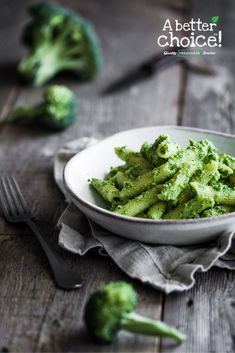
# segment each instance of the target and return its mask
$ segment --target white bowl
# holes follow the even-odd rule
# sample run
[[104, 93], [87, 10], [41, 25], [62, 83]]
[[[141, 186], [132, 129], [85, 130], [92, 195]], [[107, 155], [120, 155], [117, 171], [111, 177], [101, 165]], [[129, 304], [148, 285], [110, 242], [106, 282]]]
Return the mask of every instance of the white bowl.
[[235, 212], [225, 215], [207, 218], [184, 220], [154, 220], [124, 216], [116, 214], [105, 209], [105, 204], [99, 196], [89, 185], [88, 179], [95, 177], [96, 178], [102, 179], [109, 170], [111, 166], [116, 166], [121, 164], [114, 152], [114, 147], [126, 145], [134, 150], [139, 150], [141, 145], [146, 141], [153, 142], [159, 134], [169, 134], [171, 138], [182, 146], [188, 145], [188, 139], [200, 140], [205, 138], [213, 142], [220, 152], [234, 155], [235, 147], [235, 136], [200, 129], [170, 126], [156, 126], [129, 130], [118, 133], [84, 150], [73, 157], [67, 164], [64, 171], [64, 184], [73, 202], [84, 214], [97, 223], [107, 229], [123, 237], [149, 243], [158, 244], [186, 245], [204, 242], [214, 239], [222, 232], [234, 228], [235, 224]]

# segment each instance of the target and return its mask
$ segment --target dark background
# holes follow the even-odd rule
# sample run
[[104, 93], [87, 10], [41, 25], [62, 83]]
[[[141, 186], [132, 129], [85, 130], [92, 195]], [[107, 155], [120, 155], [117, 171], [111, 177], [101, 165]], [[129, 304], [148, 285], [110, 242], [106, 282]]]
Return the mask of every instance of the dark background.
[[[11, 107], [21, 103], [32, 103], [39, 100], [43, 89], [33, 89], [20, 83], [16, 74], [16, 65], [24, 52], [19, 39], [22, 28], [27, 19], [26, 8], [35, 1], [0, 0], [0, 163], [1, 173], [14, 174], [19, 181], [27, 198], [38, 209], [38, 216], [46, 225], [45, 231], [50, 240], [56, 244], [56, 223], [65, 205], [63, 198], [53, 180], [53, 156], [57, 149], [66, 142], [81, 136], [91, 136], [102, 138], [118, 131], [135, 127], [166, 124], [186, 125], [231, 133], [235, 133], [234, 102], [234, 80], [235, 74], [234, 35], [235, 3], [231, 0], [196, 0], [192, 1], [134, 0], [110, 1], [106, 0], [60, 1], [63, 5], [69, 6], [91, 20], [100, 36], [104, 55], [103, 71], [95, 82], [79, 84], [74, 76], [66, 77], [62, 75], [52, 82], [65, 83], [76, 92], [80, 105], [80, 112], [76, 125], [61, 133], [48, 133], [30, 128], [23, 128], [7, 124], [6, 117]], [[55, 288], [44, 256], [29, 230], [10, 226], [0, 219], [0, 347], [6, 347], [12, 352], [66, 352], [71, 351], [84, 352], [183, 352], [188, 353], [231, 352], [235, 350], [235, 328], [234, 273], [215, 269], [205, 274], [196, 274], [196, 287], [184, 293], [166, 296], [156, 290], [126, 277], [111, 260], [92, 253], [82, 258], [60, 251], [64, 258], [85, 280], [85, 285], [81, 290], [68, 293]], [[156, 42], [166, 18], [174, 19], [201, 18], [207, 21], [214, 15], [220, 15], [220, 25], [223, 32], [223, 46], [216, 56], [207, 58], [208, 64], [216, 70], [216, 76], [205, 76], [193, 73], [179, 64], [160, 72], [156, 76], [121, 93], [103, 97], [100, 92], [122, 74], [158, 50]], [[95, 346], [85, 334], [82, 321], [83, 308], [89, 294], [109, 280], [130, 280], [140, 294], [139, 311], [154, 318], [163, 319], [186, 333], [189, 339], [181, 346], [176, 346], [169, 341], [130, 335], [122, 333], [118, 342], [108, 347]], [[56, 319], [63, 319], [64, 324], [60, 327]]]

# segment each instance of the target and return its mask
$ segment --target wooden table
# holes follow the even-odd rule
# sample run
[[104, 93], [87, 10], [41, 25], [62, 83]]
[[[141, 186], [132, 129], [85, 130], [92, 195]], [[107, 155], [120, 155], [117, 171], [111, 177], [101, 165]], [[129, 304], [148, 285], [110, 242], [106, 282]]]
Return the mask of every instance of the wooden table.
[[[14, 174], [20, 182], [28, 200], [35, 205], [39, 217], [47, 226], [45, 231], [50, 240], [56, 244], [57, 233], [56, 222], [65, 206], [64, 199], [53, 180], [53, 156], [56, 150], [66, 142], [81, 136], [91, 136], [102, 138], [118, 131], [136, 127], [165, 124], [174, 124], [213, 129], [219, 131], [235, 133], [234, 104], [234, 80], [235, 74], [234, 27], [235, 3], [231, 0], [193, 0], [190, 6], [186, 1], [121, 0], [117, 1], [97, 0], [80, 1], [70, 0], [62, 1], [93, 21], [101, 38], [104, 55], [103, 73], [95, 83], [78, 84], [75, 78], [59, 78], [54, 82], [64, 82], [77, 93], [81, 109], [76, 125], [61, 133], [50, 133], [9, 125], [5, 119], [10, 108], [17, 103], [31, 103], [39, 100], [42, 90], [23, 86], [17, 81], [15, 67], [23, 52], [18, 36], [26, 19], [26, 6], [33, 1], [2, 0], [0, 15], [0, 162], [1, 174]], [[11, 352], [182, 352], [188, 353], [231, 352], [235, 350], [235, 308], [234, 289], [235, 273], [216, 269], [204, 274], [196, 274], [196, 286], [190, 291], [166, 296], [150, 287], [127, 278], [110, 259], [91, 253], [83, 257], [75, 256], [59, 250], [69, 265], [81, 274], [85, 281], [83, 288], [77, 291], [67, 292], [55, 288], [45, 257], [30, 231], [23, 227], [13, 227], [0, 219], [0, 348], [5, 347]], [[133, 66], [154, 53], [156, 49], [156, 39], [166, 18], [176, 18], [183, 19], [190, 16], [199, 17], [207, 21], [213, 15], [219, 15], [223, 32], [223, 47], [221, 53], [207, 59], [217, 72], [217, 76], [211, 77], [194, 74], [178, 64], [161, 72], [157, 76], [126, 91], [115, 95], [102, 97], [101, 92], [106, 86]], [[187, 341], [180, 347], [169, 341], [130, 335], [122, 333], [116, 343], [108, 347], [99, 346], [91, 342], [85, 333], [82, 320], [84, 304], [91, 292], [110, 280], [128, 280], [133, 284], [140, 296], [139, 309], [142, 313], [176, 326], [188, 335]], [[63, 320], [63, 325], [59, 325], [59, 319]]]

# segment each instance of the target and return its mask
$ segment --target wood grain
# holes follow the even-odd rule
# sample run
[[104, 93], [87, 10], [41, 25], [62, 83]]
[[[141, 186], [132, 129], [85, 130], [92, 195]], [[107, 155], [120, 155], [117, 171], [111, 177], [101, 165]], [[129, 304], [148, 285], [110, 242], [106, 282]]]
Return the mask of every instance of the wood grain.
[[0, 26], [1, 40], [0, 71], [1, 80], [0, 81], [0, 132], [3, 126], [1, 123], [5, 117], [8, 111], [10, 106], [14, 101], [19, 90], [18, 83], [18, 77], [16, 71], [16, 67], [20, 58], [24, 51], [19, 40], [19, 34], [24, 26], [25, 18], [25, 8], [31, 3], [33, 3], [37, 1], [24, 0], [24, 6], [22, 6], [22, 2], [16, 0], [12, 0], [9, 7], [9, 1], [5, 0], [1, 0], [1, 21]]
[[230, 0], [226, 0], [222, 2], [217, 0], [212, 2], [211, 0], [206, 2], [200, 1], [195, 1], [192, 15], [194, 14], [198, 17], [207, 22], [209, 15], [215, 13], [221, 14], [219, 24], [223, 34], [223, 39], [222, 48], [216, 49], [216, 55], [212, 56], [203, 56], [210, 66], [214, 68], [216, 75], [210, 77], [201, 75], [197, 75], [189, 72], [187, 81], [184, 110], [182, 120], [182, 125], [211, 129], [218, 131], [231, 133], [235, 133], [234, 120], [234, 88], [235, 68], [234, 53], [235, 45], [232, 39], [232, 34], [234, 30], [232, 16], [235, 12], [234, 2]]
[[182, 294], [172, 294], [165, 298], [164, 311], [164, 319], [171, 324], [173, 324], [186, 333], [187, 339], [185, 343], [180, 346], [173, 346], [169, 341], [165, 340], [160, 351], [167, 352], [191, 352], [195, 353], [202, 352], [234, 352], [234, 324], [231, 318], [234, 314], [234, 273], [222, 270], [214, 270], [204, 274], [198, 274], [196, 277], [196, 286], [191, 290]]
[[[163, 309], [163, 318], [169, 323], [178, 326], [187, 336], [186, 342], [180, 346], [172, 346], [169, 341], [162, 341], [161, 352], [188, 352], [196, 353], [201, 352], [205, 353], [214, 352], [233, 352], [235, 348], [235, 329], [232, 317], [234, 317], [234, 286], [235, 276], [234, 272], [213, 269], [205, 274], [196, 274], [196, 286], [191, 290], [182, 294], [172, 294], [165, 298]], [[219, 14], [221, 21], [220, 25], [223, 31], [223, 47], [215, 56], [207, 58], [207, 63], [216, 69], [216, 75], [212, 77], [198, 75], [188, 72], [185, 90], [184, 104], [181, 120], [183, 125], [210, 129], [234, 134], [234, 81], [235, 77], [234, 54], [235, 45], [232, 39], [234, 28], [232, 17], [235, 12], [235, 5], [233, 1], [200, 1], [193, 1], [194, 5], [191, 16], [207, 21], [214, 14]]]
[[[177, 104], [179, 99], [181, 67], [176, 66], [160, 73], [156, 78], [134, 86], [125, 92], [111, 96], [102, 96], [103, 89], [122, 74], [156, 51], [156, 35], [160, 31], [163, 18], [175, 16], [169, 9], [169, 0], [165, 7], [163, 2], [125, 0], [119, 1], [90, 0], [85, 2], [67, 1], [61, 2], [79, 11], [94, 23], [100, 36], [104, 54], [104, 69], [98, 80], [91, 84], [78, 84], [75, 78], [60, 76], [54, 82], [67, 83], [77, 94], [81, 109], [76, 125], [64, 132], [55, 134], [29, 128], [24, 128], [2, 123], [0, 130], [0, 163], [3, 174], [14, 174], [19, 181], [30, 205], [36, 204], [38, 211], [38, 218], [46, 224], [45, 233], [52, 242], [56, 242], [57, 232], [55, 228], [56, 222], [65, 205], [63, 199], [53, 180], [53, 157], [57, 149], [66, 142], [81, 136], [94, 136], [100, 138], [124, 129], [142, 126], [164, 124], [175, 124], [177, 120]], [[24, 227], [13, 227], [0, 219], [0, 240], [2, 256], [0, 258], [0, 347], [5, 346], [12, 352], [64, 352], [69, 351], [86, 352], [101, 351], [136, 352], [137, 347], [142, 352], [159, 352], [159, 340], [123, 334], [121, 340], [109, 347], [95, 346], [84, 332], [82, 316], [84, 306], [89, 294], [106, 282], [112, 280], [130, 280], [108, 259], [92, 253], [82, 258], [60, 251], [65, 259], [84, 279], [84, 286], [81, 290], [73, 292], [64, 292], [55, 288], [44, 255], [29, 231]], [[25, 19], [25, 9], [28, 1], [14, 2], [8, 8], [9, 2], [5, 2], [5, 19], [4, 30], [1, 34], [0, 43], [5, 48], [3, 64], [18, 59], [22, 52], [18, 43], [19, 30]], [[2, 120], [12, 104], [31, 103], [41, 100], [42, 88], [37, 90], [22, 86], [13, 75], [10, 84], [5, 74], [1, 83], [0, 97]], [[161, 306], [162, 296], [158, 291], [131, 280], [140, 295], [139, 311], [156, 319], [161, 317]], [[64, 319], [64, 325], [59, 328], [54, 319]], [[10, 20], [12, 13], [17, 13], [17, 19]], [[11, 40], [15, 45], [9, 48]]]
[[[196, 274], [196, 286], [190, 291], [165, 297], [157, 291], [136, 281], [130, 281], [115, 265], [112, 261], [93, 252], [81, 258], [58, 249], [68, 264], [85, 278], [84, 287], [79, 291], [65, 292], [55, 288], [44, 255], [28, 229], [10, 226], [0, 219], [0, 348], [5, 346], [12, 352], [153, 352], [208, 353], [231, 352], [235, 351], [234, 300], [234, 273], [215, 269], [207, 274]], [[56, 248], [57, 233], [56, 222], [65, 205], [63, 198], [53, 180], [53, 156], [57, 149], [66, 142], [81, 136], [91, 136], [102, 138], [115, 132], [129, 128], [162, 124], [175, 124], [179, 122], [185, 125], [214, 129], [219, 131], [234, 132], [234, 50], [232, 38], [234, 32], [232, 19], [235, 12], [233, 0], [194, 1], [193, 16], [207, 19], [214, 14], [220, 14], [222, 23], [224, 43], [223, 51], [214, 58], [208, 58], [217, 71], [217, 76], [209, 78], [190, 73], [182, 74], [181, 66], [176, 66], [160, 73], [151, 80], [134, 86], [125, 92], [110, 96], [102, 96], [103, 89], [135, 65], [152, 54], [156, 48], [156, 39], [165, 18], [175, 18], [185, 14], [185, 2], [141, 0], [115, 1], [96, 0], [83, 1], [67, 0], [61, 2], [79, 11], [94, 23], [100, 36], [104, 55], [104, 69], [97, 81], [91, 84], [78, 84], [73, 77], [60, 76], [54, 82], [66, 83], [77, 93], [81, 110], [76, 125], [62, 133], [56, 134], [0, 123], [0, 159], [1, 173], [16, 175], [30, 204], [35, 204], [38, 210], [38, 218], [46, 224], [45, 233]], [[147, 338], [121, 333], [119, 341], [108, 347], [96, 346], [85, 333], [82, 318], [84, 305], [91, 292], [110, 280], [129, 280], [140, 295], [139, 312], [154, 318], [162, 318], [168, 323], [176, 326], [188, 335], [187, 341], [181, 346], [173, 345], [170, 341]], [[40, 100], [42, 89], [35, 90], [21, 85], [15, 74], [15, 63], [23, 52], [19, 42], [19, 31], [26, 19], [25, 10], [29, 1], [3, 0], [1, 4], [0, 39], [1, 52], [0, 63], [0, 120], [4, 121], [7, 112], [13, 104], [32, 103]], [[57, 319], [63, 319], [63, 325], [59, 327]]]

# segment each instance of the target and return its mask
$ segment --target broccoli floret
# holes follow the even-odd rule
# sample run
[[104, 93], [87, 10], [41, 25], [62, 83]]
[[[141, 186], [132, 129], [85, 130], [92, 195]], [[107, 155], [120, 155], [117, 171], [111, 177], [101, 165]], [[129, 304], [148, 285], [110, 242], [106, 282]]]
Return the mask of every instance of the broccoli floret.
[[89, 332], [94, 339], [101, 343], [111, 343], [114, 339], [119, 330], [125, 330], [133, 333], [153, 336], [170, 337], [174, 339], [178, 342], [182, 342], [185, 338], [185, 336], [175, 329], [160, 321], [148, 319], [134, 312], [137, 305], [137, 294], [132, 287], [132, 286], [124, 282], [111, 282], [100, 289], [91, 296], [86, 305], [84, 318], [86, 326]]
[[29, 8], [29, 12], [32, 17], [31, 22], [25, 27], [22, 40], [24, 44], [29, 50], [28, 54], [23, 58], [18, 67], [18, 71], [23, 78], [34, 86], [40, 86], [53, 77], [59, 72], [66, 70], [71, 70], [77, 72], [80, 79], [84, 80], [95, 78], [101, 66], [101, 52], [97, 37], [93, 28], [90, 24], [77, 14], [56, 4], [44, 2], [46, 3], [40, 3]]
[[58, 130], [63, 129], [69, 126], [74, 123], [76, 116], [78, 112], [78, 106], [75, 94], [71, 90], [64, 86], [57, 85], [53, 85], [48, 88], [44, 93], [43, 97], [43, 101], [33, 106], [27, 106], [25, 105], [14, 108], [10, 113], [9, 118], [10, 122], [15, 122], [21, 124], [37, 124], [51, 129]]

